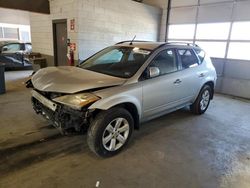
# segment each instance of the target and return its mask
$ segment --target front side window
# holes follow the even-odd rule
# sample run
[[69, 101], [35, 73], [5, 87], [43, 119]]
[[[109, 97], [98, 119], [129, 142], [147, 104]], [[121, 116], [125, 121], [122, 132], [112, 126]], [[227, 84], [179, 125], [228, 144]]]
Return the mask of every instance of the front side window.
[[163, 50], [156, 56], [150, 65], [150, 67], [158, 67], [160, 71], [160, 75], [162, 75], [170, 73], [177, 71], [177, 66], [175, 58], [175, 55], [173, 50]]
[[178, 49], [177, 51], [180, 58], [182, 64], [182, 68], [185, 69], [195, 67], [199, 65], [199, 62], [196, 56], [192, 50], [188, 49]]
[[117, 77], [125, 78], [129, 78], [133, 76], [139, 69], [144, 63], [149, 56], [151, 52], [150, 50], [142, 49], [135, 47], [128, 47], [114, 46], [105, 49], [101, 51], [85, 61], [80, 65], [81, 68], [104, 74], [105, 74]]

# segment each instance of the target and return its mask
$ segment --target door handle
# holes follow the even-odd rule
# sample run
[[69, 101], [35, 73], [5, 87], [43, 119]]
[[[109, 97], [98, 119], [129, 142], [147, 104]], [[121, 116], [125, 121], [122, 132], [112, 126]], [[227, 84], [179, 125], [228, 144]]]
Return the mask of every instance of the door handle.
[[178, 79], [173, 83], [176, 84], [180, 84], [182, 81], [179, 79]]
[[198, 76], [201, 78], [205, 77], [205, 75], [206, 74], [202, 73]]

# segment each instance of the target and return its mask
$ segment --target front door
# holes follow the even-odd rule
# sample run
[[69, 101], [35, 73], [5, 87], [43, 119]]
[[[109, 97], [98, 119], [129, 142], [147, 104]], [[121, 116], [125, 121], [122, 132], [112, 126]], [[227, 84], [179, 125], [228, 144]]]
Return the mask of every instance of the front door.
[[53, 22], [53, 29], [54, 47], [54, 55], [55, 65], [58, 66], [64, 66], [68, 65], [67, 54], [67, 20], [56, 20], [54, 21]]

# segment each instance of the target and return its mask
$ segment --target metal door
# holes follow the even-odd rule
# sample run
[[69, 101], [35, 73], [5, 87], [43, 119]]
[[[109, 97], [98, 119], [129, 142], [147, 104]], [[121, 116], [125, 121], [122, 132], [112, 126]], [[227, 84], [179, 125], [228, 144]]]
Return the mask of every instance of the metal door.
[[54, 55], [55, 65], [58, 66], [64, 66], [68, 65], [67, 52], [67, 20], [56, 20], [54, 21], [53, 22], [53, 35], [54, 41]]

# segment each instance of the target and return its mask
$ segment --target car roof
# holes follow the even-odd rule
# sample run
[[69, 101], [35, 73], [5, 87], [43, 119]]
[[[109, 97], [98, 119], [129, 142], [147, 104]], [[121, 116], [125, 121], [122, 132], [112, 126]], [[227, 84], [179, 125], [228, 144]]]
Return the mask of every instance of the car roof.
[[142, 41], [135, 41], [131, 43], [131, 41], [123, 41], [118, 43], [117, 42], [116, 46], [136, 47], [138, 48], [150, 50], [154, 50], [160, 47], [166, 46], [176, 48], [185, 48], [185, 49], [189, 48], [191, 49], [196, 48], [200, 49], [201, 48], [197, 45], [191, 43], [177, 42], [168, 43], [164, 42], [160, 42]]
[[4, 40], [0, 41], [0, 46], [3, 46], [7, 44], [14, 44], [18, 43], [23, 44], [32, 44], [29, 42], [25, 42], [17, 40]]

